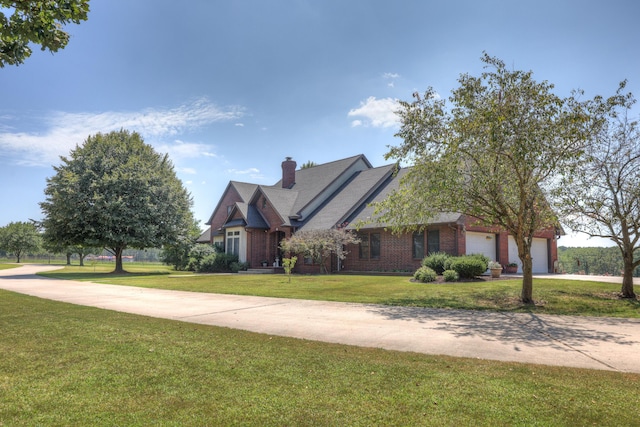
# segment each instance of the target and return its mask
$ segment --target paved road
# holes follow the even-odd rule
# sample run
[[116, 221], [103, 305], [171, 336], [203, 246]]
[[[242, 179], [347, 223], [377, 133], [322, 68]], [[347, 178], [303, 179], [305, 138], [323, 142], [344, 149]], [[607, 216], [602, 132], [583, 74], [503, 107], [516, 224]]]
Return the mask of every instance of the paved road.
[[47, 299], [173, 320], [240, 329], [267, 334], [368, 347], [475, 358], [640, 373], [640, 320], [465, 311], [384, 306], [379, 305], [344, 303], [171, 291], [50, 279], [36, 276], [35, 273], [60, 267], [28, 265], [19, 268], [0, 271], [0, 288]]

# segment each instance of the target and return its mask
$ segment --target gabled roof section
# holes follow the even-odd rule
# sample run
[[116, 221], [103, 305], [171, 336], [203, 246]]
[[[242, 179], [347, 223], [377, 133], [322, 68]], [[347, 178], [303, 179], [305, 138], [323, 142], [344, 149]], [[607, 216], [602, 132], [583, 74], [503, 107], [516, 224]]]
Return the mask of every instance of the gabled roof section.
[[235, 181], [230, 181], [230, 183], [236, 190], [242, 199], [242, 201], [248, 203], [252, 196], [258, 186], [257, 184], [248, 183]]
[[249, 205], [248, 209], [247, 218], [246, 217], [247, 223], [247, 227], [257, 229], [269, 229], [269, 226], [267, 222], [255, 205]]
[[196, 243], [209, 243], [211, 240], [211, 229], [210, 227], [200, 234], [200, 236], [196, 239]]
[[[297, 192], [297, 196], [293, 206], [288, 216], [294, 217], [308, 215], [327, 199], [341, 186], [357, 172], [363, 170], [372, 168], [372, 165], [363, 154], [299, 170], [296, 171], [295, 183], [290, 190]], [[272, 187], [280, 188], [281, 180]]]
[[[249, 228], [264, 229], [268, 229], [269, 226], [264, 218], [257, 209], [256, 206], [248, 203], [237, 202], [224, 223], [223, 228], [235, 226], [244, 226]], [[234, 218], [236, 212], [240, 213], [242, 218]]]
[[[226, 206], [221, 206], [226, 197], [230, 190], [236, 192], [241, 199], [239, 202], [248, 202], [251, 196], [259, 185], [255, 184], [247, 183], [235, 181], [230, 181], [223, 193], [220, 199], [208, 221], [207, 220], [206, 225], [211, 225], [214, 218], [218, 212], [220, 208], [226, 208]], [[227, 214], [225, 211], [225, 218]], [[233, 201], [238, 202], [238, 200]]]
[[[218, 228], [234, 217], [228, 215], [227, 208], [233, 205], [242, 215], [248, 225], [255, 224], [259, 227], [268, 224], [258, 209], [254, 213], [262, 217], [262, 222], [250, 214], [250, 208], [257, 203], [262, 193], [281, 219], [283, 226], [299, 226], [315, 215], [348, 183], [365, 171], [375, 169], [363, 154], [295, 171], [295, 183], [289, 188], [283, 189], [281, 180], [272, 186], [267, 186], [234, 181], [230, 181], [207, 224]], [[355, 194], [349, 196], [347, 192], [342, 195], [343, 203], [358, 202], [363, 195], [368, 195], [369, 186], [374, 185], [376, 180], [372, 178], [382, 171], [379, 170], [355, 180], [354, 187]], [[353, 209], [353, 205], [344, 205], [340, 206], [333, 204], [335, 210], [317, 218], [317, 222], [328, 223], [335, 217], [339, 217]], [[366, 188], [356, 187], [364, 184]]]
[[317, 210], [317, 212], [300, 228], [305, 230], [326, 229], [331, 229], [344, 222], [356, 211], [364, 206], [367, 200], [381, 188], [391, 177], [395, 169], [393, 164], [361, 171], [355, 175], [329, 200]]
[[265, 196], [273, 208], [279, 215], [282, 220], [282, 224], [289, 226], [291, 225], [291, 217], [296, 215], [293, 214], [296, 201], [298, 197], [298, 191], [280, 188], [276, 186], [259, 186], [251, 200], [251, 204], [256, 203], [258, 196], [261, 192]]
[[[390, 224], [382, 223], [375, 221], [374, 207], [370, 203], [382, 202], [391, 192], [398, 189], [402, 177], [411, 169], [407, 168], [401, 168], [395, 176], [391, 176], [379, 189], [376, 193], [362, 204], [348, 219], [349, 223], [347, 229], [355, 229], [357, 224], [362, 229], [381, 228], [390, 226]], [[431, 220], [428, 224], [440, 224], [455, 223], [460, 221], [462, 216], [460, 213], [441, 213]]]

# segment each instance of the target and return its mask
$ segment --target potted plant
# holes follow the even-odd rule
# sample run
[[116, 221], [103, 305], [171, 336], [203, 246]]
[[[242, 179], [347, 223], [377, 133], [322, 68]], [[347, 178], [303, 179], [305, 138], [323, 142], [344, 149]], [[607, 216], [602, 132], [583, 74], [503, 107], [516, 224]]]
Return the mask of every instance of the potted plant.
[[489, 270], [490, 269], [492, 278], [499, 278], [501, 274], [502, 270], [502, 268], [501, 264], [495, 261], [490, 261], [488, 265]]
[[506, 273], [509, 274], [513, 274], [517, 273], [518, 268], [518, 264], [514, 262], [509, 262], [506, 267]]
[[262, 260], [261, 263], [262, 267], [267, 267], [268, 265], [268, 260], [264, 259], [266, 260]]

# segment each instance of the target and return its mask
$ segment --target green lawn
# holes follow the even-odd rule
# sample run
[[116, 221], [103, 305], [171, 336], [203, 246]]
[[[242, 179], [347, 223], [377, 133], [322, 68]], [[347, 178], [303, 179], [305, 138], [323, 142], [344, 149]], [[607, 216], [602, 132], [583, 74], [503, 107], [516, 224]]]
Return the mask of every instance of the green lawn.
[[50, 277], [134, 286], [203, 292], [336, 301], [424, 307], [529, 312], [552, 314], [640, 318], [640, 301], [617, 298], [621, 285], [608, 283], [566, 280], [561, 278], [534, 280], [534, 297], [538, 303], [534, 306], [522, 306], [518, 300], [521, 289], [521, 280], [498, 280], [492, 281], [431, 284], [414, 283], [406, 276], [325, 275], [317, 276], [293, 275], [290, 283], [284, 275], [197, 275], [173, 271], [161, 265], [125, 266], [132, 273], [121, 276], [106, 273], [114, 266], [102, 265], [95, 267], [87, 266], [83, 267], [73, 266], [64, 269], [43, 274]]
[[424, 355], [319, 343], [145, 317], [44, 300], [0, 290], [0, 426], [65, 425], [117, 426], [198, 426], [211, 425], [310, 426], [315, 425], [368, 426], [376, 425], [515, 426], [638, 425], [640, 414], [640, 375]]

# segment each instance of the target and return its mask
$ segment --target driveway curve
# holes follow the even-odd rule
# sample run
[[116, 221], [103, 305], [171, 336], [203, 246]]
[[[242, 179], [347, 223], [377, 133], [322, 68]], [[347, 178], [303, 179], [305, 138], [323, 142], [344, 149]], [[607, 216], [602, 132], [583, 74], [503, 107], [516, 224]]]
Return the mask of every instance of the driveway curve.
[[623, 319], [545, 315], [404, 307], [216, 294], [164, 290], [60, 280], [36, 276], [38, 272], [61, 268], [58, 266], [26, 265], [18, 268], [0, 271], [0, 289], [52, 300], [147, 316], [303, 339], [383, 349], [494, 360], [640, 373], [640, 319]]

